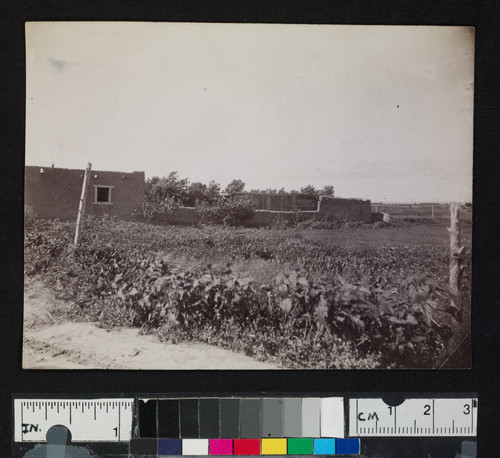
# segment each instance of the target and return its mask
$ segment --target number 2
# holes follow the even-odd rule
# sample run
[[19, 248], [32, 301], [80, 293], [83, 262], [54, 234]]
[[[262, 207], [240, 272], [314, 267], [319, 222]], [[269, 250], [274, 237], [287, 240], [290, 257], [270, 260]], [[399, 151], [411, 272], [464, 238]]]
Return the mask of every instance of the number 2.
[[430, 405], [425, 405], [424, 408], [424, 415], [430, 415], [430, 409], [431, 409]]

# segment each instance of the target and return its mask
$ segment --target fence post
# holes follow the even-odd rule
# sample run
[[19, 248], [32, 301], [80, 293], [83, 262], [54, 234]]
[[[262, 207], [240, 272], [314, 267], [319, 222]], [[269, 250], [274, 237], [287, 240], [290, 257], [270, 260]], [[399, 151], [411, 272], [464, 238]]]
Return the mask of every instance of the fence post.
[[460, 207], [460, 203], [450, 203], [450, 227], [448, 228], [450, 235], [450, 276], [449, 283], [451, 295], [451, 305], [461, 311], [461, 273], [460, 266], [462, 255], [464, 248], [460, 246], [460, 222], [459, 224]]
[[77, 219], [75, 232], [74, 243], [76, 247], [79, 243], [80, 236], [81, 230], [81, 226], [83, 221], [86, 201], [88, 184], [88, 178], [91, 172], [92, 164], [89, 162], [85, 171], [84, 176], [79, 206]]

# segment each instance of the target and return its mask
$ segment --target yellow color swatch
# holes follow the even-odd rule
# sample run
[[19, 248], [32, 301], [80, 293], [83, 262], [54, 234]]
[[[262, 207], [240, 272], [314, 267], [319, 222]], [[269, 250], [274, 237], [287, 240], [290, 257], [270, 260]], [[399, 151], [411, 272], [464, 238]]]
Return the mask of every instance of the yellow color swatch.
[[287, 440], [280, 438], [263, 438], [261, 442], [261, 455], [287, 455]]

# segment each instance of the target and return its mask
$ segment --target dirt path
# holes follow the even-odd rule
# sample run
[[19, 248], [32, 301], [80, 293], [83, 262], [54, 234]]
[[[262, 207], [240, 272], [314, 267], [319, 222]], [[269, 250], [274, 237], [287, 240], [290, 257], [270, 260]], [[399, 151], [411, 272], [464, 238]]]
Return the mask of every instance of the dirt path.
[[94, 323], [68, 321], [63, 312], [72, 305], [55, 298], [51, 291], [38, 279], [27, 279], [25, 283], [24, 300], [23, 369], [250, 369], [279, 369], [271, 364], [256, 361], [247, 356], [204, 344], [192, 343], [168, 344], [160, 342], [155, 336], [138, 334], [138, 329], [127, 328], [108, 330], [97, 327]]

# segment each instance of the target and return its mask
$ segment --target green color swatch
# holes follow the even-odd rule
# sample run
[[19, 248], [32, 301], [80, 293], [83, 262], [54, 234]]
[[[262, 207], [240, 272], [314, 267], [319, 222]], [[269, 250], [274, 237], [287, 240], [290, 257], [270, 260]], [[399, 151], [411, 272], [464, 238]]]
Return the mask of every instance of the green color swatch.
[[313, 455], [313, 438], [288, 438], [288, 454], [292, 455], [297, 454], [308, 454]]

